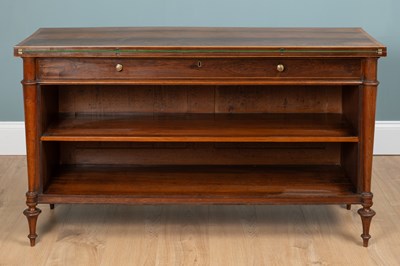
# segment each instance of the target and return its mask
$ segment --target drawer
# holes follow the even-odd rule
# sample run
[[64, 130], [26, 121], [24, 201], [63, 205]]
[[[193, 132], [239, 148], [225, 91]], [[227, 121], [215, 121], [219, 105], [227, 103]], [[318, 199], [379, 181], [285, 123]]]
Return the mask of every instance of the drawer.
[[108, 58], [104, 59], [86, 58], [43, 58], [38, 60], [38, 75], [40, 79], [76, 79], [80, 80], [131, 79], [136, 80], [153, 79], [227, 78], [344, 78], [361, 78], [361, 61], [358, 59], [300, 59], [264, 58], [178, 58], [160, 58], [162, 59], [140, 58], [136, 59], [130, 58]]

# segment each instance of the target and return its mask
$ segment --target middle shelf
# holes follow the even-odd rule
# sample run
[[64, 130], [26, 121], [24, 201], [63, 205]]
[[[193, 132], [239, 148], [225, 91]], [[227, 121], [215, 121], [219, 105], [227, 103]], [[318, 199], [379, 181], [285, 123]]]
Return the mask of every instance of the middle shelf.
[[130, 114], [108, 115], [62, 115], [47, 128], [41, 138], [42, 141], [106, 141], [129, 142], [359, 142], [358, 136], [342, 114], [338, 113], [295, 114], [289, 113], [271, 113], [267, 114], [251, 113], [244, 114]]

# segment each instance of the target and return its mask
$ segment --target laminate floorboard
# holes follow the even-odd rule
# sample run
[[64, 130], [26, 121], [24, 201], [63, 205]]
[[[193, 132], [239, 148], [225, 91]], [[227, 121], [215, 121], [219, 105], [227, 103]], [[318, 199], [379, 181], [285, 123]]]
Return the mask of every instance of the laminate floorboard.
[[46, 205], [40, 205], [42, 212], [38, 221], [38, 237], [36, 247], [29, 246], [27, 221], [22, 212], [25, 207], [24, 196], [27, 186], [25, 156], [0, 156], [0, 265], [186, 265], [352, 265], [400, 265], [400, 233], [400, 156], [380, 156], [374, 158], [373, 175], [374, 209], [377, 213], [372, 222], [370, 247], [362, 248], [361, 231], [361, 221], [357, 211], [360, 206], [355, 206], [349, 211], [343, 206], [336, 205], [284, 206], [252, 205], [155, 205], [57, 205], [53, 211]]

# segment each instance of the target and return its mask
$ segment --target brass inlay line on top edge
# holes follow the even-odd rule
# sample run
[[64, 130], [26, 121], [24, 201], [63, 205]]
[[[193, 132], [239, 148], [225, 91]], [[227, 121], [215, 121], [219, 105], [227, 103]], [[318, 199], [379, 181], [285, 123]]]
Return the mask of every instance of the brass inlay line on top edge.
[[131, 50], [125, 49], [38, 49], [34, 50], [26, 49], [18, 49], [18, 54], [29, 53], [91, 53], [113, 53], [117, 54], [124, 53], [300, 53], [298, 52], [305, 53], [367, 53], [382, 54], [382, 49], [374, 50], [311, 50], [298, 50], [276, 49], [267, 50], [265, 49], [243, 49], [245, 50], [237, 49], [188, 49], [184, 50], [176, 49], [130, 49]]

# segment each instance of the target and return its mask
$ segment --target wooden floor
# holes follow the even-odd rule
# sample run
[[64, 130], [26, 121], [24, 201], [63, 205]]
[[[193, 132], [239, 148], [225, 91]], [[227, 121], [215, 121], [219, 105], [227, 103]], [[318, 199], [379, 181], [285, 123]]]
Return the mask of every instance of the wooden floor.
[[28, 231], [27, 222], [21, 211], [25, 208], [24, 195], [27, 185], [25, 156], [0, 156], [0, 265], [186, 265], [363, 265], [400, 265], [400, 157], [383, 156], [374, 158], [373, 178], [374, 206], [377, 214], [373, 220], [371, 230], [372, 237], [369, 248], [362, 248], [360, 216], [356, 213], [358, 206], [353, 206], [352, 211], [347, 211], [344, 206], [207, 206], [180, 205], [154, 206], [58, 205], [52, 212], [47, 205], [42, 205], [38, 223], [39, 236], [36, 247], [31, 248], [27, 237]]

